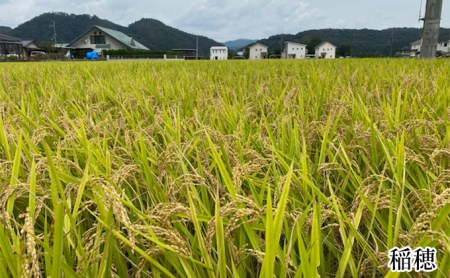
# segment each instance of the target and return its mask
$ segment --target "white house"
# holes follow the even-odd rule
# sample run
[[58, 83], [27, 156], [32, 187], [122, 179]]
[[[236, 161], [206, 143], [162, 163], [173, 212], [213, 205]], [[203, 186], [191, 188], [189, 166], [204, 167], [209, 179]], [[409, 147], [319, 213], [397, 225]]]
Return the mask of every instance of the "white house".
[[418, 41], [415, 41], [410, 44], [411, 46], [411, 56], [413, 57], [417, 56], [420, 51], [421, 45], [421, 40], [416, 40]]
[[448, 41], [443, 41], [439, 42], [437, 48], [437, 52], [448, 53], [450, 52], [449, 49], [450, 51], [450, 40]]
[[67, 47], [73, 55], [78, 56], [84, 57], [86, 52], [92, 51], [100, 53], [104, 50], [149, 50], [149, 49], [137, 41], [130, 37], [119, 31], [114, 30], [98, 26], [94, 26], [67, 45]]
[[[450, 40], [446, 41], [447, 40], [440, 40], [440, 41], [437, 46], [437, 52], [439, 53], [445, 54], [450, 53]], [[411, 56], [415, 57], [416, 56], [420, 55], [421, 45], [422, 40], [418, 40], [411, 43]]]
[[268, 47], [260, 43], [257, 43], [250, 46], [249, 47], [249, 58], [250, 60], [259, 59], [267, 59], [268, 57]]
[[214, 46], [210, 48], [210, 59], [213, 60], [227, 60], [228, 58], [228, 48], [225, 46]]
[[287, 59], [302, 59], [306, 58], [307, 50], [307, 46], [303, 44], [292, 42], [287, 42], [289, 41], [285, 42], [284, 43], [284, 48], [282, 54], [282, 58]]
[[332, 44], [329, 42], [322, 42], [322, 43], [315, 47], [315, 58], [330, 59], [334, 59], [336, 56], [336, 46]]

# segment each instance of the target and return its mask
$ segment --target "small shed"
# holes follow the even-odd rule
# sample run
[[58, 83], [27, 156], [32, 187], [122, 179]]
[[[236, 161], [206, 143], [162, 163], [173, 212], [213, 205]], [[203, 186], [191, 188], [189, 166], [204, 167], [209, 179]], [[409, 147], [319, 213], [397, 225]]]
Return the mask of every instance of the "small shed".
[[32, 39], [23, 39], [25, 40], [21, 40], [22, 47], [23, 49], [23, 54], [26, 59], [29, 59], [31, 55], [32, 52], [37, 51], [43, 52], [43, 49], [39, 48], [34, 42]]

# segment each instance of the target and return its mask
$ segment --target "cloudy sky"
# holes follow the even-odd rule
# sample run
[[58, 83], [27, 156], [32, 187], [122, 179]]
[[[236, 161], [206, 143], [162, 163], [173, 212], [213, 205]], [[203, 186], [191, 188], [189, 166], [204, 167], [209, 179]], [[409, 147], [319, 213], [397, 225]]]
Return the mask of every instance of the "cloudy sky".
[[[134, 0], [128, 1], [118, 0], [0, 0], [0, 25], [14, 27], [42, 13], [57, 11], [78, 14], [94, 14], [104, 19], [126, 26], [142, 18], [155, 18], [170, 26], [192, 33], [208, 36], [218, 41], [222, 41], [240, 38], [249, 38], [262, 39], [274, 34], [285, 33], [295, 34], [308, 29], [331, 28], [361, 28], [382, 29], [390, 27], [420, 27], [418, 20], [421, 0], [342, 0], [338, 1], [328, 0], [192, 0]], [[444, 1], [441, 26], [450, 28], [450, 2]]]

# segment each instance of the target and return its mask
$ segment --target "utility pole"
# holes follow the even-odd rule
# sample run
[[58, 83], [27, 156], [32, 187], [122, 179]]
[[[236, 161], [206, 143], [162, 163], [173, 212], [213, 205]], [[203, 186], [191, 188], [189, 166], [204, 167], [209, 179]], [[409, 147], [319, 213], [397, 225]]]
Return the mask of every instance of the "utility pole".
[[284, 46], [283, 44], [284, 40], [283, 42], [284, 38], [284, 34], [282, 34], [280, 38], [280, 58], [286, 58], [287, 60], [287, 52], [285, 53], [286, 57], [283, 57], [284, 53], [283, 55], [284, 51], [283, 46]]
[[58, 59], [59, 54], [57, 48], [56, 49], [57, 45], [57, 39], [56, 28], [56, 24], [54, 20], [53, 22], [50, 26], [49, 24], [49, 28], [53, 28], [53, 39], [54, 43], [53, 47], [55, 48], [57, 52], [56, 56]]
[[198, 34], [196, 36], [196, 59], [197, 61], [199, 57], [198, 52], [199, 47]]
[[440, 24], [442, 10], [443, 0], [427, 0], [426, 5], [426, 9], [425, 16], [422, 20], [424, 21], [420, 53], [420, 58], [427, 59], [431, 59], [436, 57], [436, 54], [439, 36]]
[[394, 56], [393, 55], [393, 51], [394, 35], [394, 31], [393, 29], [391, 33], [390, 46], [390, 57]]
[[53, 40], [55, 45], [57, 44], [57, 40], [56, 27], [55, 21], [53, 21], [53, 22], [50, 26], [49, 24], [49, 28], [53, 28]]

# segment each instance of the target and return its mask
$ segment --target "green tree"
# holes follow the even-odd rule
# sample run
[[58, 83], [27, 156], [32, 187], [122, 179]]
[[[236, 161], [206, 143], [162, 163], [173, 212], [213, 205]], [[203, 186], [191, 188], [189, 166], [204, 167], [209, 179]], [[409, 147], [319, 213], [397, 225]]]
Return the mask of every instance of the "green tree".
[[305, 43], [307, 46], [308, 54], [314, 54], [315, 52], [315, 47], [321, 43], [322, 41], [322, 39], [318, 37], [314, 37], [306, 41]]
[[352, 46], [348, 44], [344, 44], [337, 47], [336, 54], [337, 57], [342, 57], [351, 56], [352, 54]]

